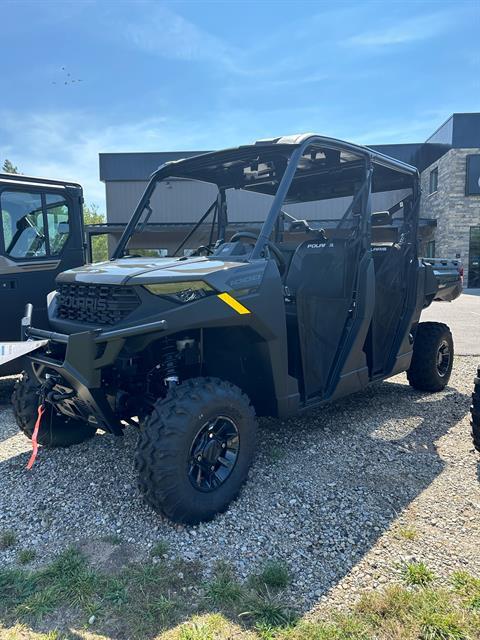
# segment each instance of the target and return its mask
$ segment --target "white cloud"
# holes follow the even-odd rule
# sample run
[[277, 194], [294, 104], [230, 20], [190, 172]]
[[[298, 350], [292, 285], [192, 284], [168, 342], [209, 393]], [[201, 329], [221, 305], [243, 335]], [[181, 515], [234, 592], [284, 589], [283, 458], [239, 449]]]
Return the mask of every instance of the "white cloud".
[[198, 119], [190, 120], [160, 117], [154, 117], [128, 122], [109, 123], [86, 111], [69, 111], [21, 112], [0, 108], [0, 161], [8, 157], [24, 174], [51, 178], [65, 179], [81, 183], [86, 202], [99, 204], [101, 211], [105, 210], [105, 186], [99, 179], [99, 153], [106, 152], [193, 150], [220, 148], [252, 141], [257, 137], [279, 133], [275, 131], [266, 131], [265, 122], [269, 122], [277, 111], [266, 111], [254, 118], [255, 112], [239, 110], [216, 114], [210, 123]]
[[144, 14], [146, 18], [138, 17], [128, 24], [124, 25], [123, 32], [127, 41], [137, 49], [169, 59], [176, 59], [188, 61], [209, 61], [232, 68], [236, 66], [235, 60], [240, 53], [221, 39], [211, 34], [163, 5], [158, 5], [153, 6], [149, 3], [147, 11], [135, 13]]
[[394, 46], [427, 39], [438, 35], [447, 29], [451, 24], [452, 17], [450, 12], [437, 12], [439, 13], [410, 18], [402, 21], [398, 21], [392, 26], [386, 26], [382, 30], [368, 31], [352, 36], [346, 40], [346, 44], [355, 46], [377, 48]]
[[0, 160], [7, 157], [18, 166], [22, 173], [38, 176], [71, 180], [83, 184], [86, 202], [96, 202], [104, 209], [104, 185], [99, 181], [98, 152], [143, 151], [156, 151], [168, 149], [191, 148], [196, 146], [196, 129], [190, 127], [188, 134], [178, 134], [178, 126], [174, 130], [165, 118], [157, 117], [131, 123], [107, 124], [94, 120], [90, 114], [83, 112], [64, 112], [22, 113], [4, 110], [0, 112], [0, 139], [8, 140], [8, 144], [0, 144]]
[[318, 106], [308, 104], [297, 107], [283, 106], [276, 103], [269, 109], [257, 110], [253, 107], [224, 109], [214, 113], [208, 122], [193, 115], [191, 119], [181, 119], [175, 116], [146, 118], [139, 120], [114, 122], [91, 112], [79, 110], [63, 111], [17, 111], [0, 108], [0, 161], [7, 157], [25, 174], [45, 177], [72, 180], [83, 185], [86, 203], [97, 203], [104, 211], [105, 189], [99, 178], [99, 153], [110, 152], [188, 150], [214, 149], [252, 142], [258, 138], [288, 133], [295, 127], [285, 123], [279, 131], [278, 122], [295, 122], [298, 128], [304, 122], [310, 124], [318, 115]]
[[[135, 16], [129, 23], [123, 22], [119, 25], [118, 33], [129, 45], [140, 51], [169, 60], [209, 63], [214, 67], [235, 76], [250, 80], [257, 78], [278, 78], [278, 83], [284, 85], [296, 84], [292, 74], [305, 70], [305, 64], [299, 57], [296, 49], [291, 50], [288, 43], [297, 37], [295, 31], [281, 29], [267, 33], [259, 40], [253, 39], [239, 47], [224, 39], [213, 34], [164, 5], [148, 3], [148, 10], [136, 12]], [[295, 21], [296, 27], [311, 25], [302, 21]]]

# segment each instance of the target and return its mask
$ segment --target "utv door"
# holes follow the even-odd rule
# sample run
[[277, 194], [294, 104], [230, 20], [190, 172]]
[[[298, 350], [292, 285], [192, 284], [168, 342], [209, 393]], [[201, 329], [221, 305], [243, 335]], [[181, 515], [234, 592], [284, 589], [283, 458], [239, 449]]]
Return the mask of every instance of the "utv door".
[[[288, 300], [293, 300], [293, 305], [287, 302], [287, 318], [291, 360], [295, 350], [301, 355], [300, 377], [304, 401], [308, 404], [329, 398], [338, 392], [339, 383], [346, 388], [342, 393], [355, 391], [368, 383], [368, 370], [363, 345], [370, 322], [372, 307], [364, 313], [363, 304], [373, 284], [368, 238], [368, 213], [370, 174], [365, 160], [351, 153], [340, 152], [327, 158], [326, 163], [316, 150], [307, 149], [305, 154], [314, 170], [315, 165], [311, 158], [319, 158], [319, 172], [308, 186], [306, 194], [299, 192], [305, 199], [317, 196], [314, 201], [291, 210], [292, 214], [305, 218], [316, 210], [327, 218], [324, 233], [316, 232], [314, 228], [308, 230], [305, 241], [299, 243], [292, 256], [285, 281]], [[293, 240], [295, 236], [286, 234], [287, 239]], [[306, 189], [302, 183], [298, 189]]]
[[375, 194], [379, 203], [390, 203], [389, 216], [378, 216], [383, 220], [378, 227], [375, 220], [378, 215], [372, 214], [371, 247], [375, 271], [375, 306], [368, 341], [369, 364], [372, 378], [384, 377], [397, 370], [402, 371], [409, 367], [402, 364], [402, 359], [408, 359], [412, 346], [408, 338], [412, 321], [412, 316], [416, 307], [416, 289], [418, 264], [416, 239], [418, 220], [418, 199], [415, 180], [412, 178], [410, 188]]
[[59, 272], [82, 265], [84, 260], [82, 213], [82, 192], [80, 186], [55, 183], [43, 183], [37, 179], [1, 176], [0, 181], [0, 213], [1, 217], [0, 236], [0, 306], [1, 310], [0, 341], [14, 341], [20, 339], [20, 322], [26, 303], [31, 302], [34, 306], [34, 322], [36, 326], [47, 327], [47, 294], [54, 289], [55, 278]]

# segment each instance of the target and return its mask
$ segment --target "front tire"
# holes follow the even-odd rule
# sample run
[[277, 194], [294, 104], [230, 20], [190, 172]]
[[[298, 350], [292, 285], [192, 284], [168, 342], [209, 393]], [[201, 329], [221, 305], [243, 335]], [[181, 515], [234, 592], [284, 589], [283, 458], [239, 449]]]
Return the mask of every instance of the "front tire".
[[[65, 417], [56, 413], [51, 405], [47, 403], [45, 409], [39, 429], [37, 440], [40, 445], [51, 448], [68, 447], [75, 444], [79, 444], [93, 437], [97, 429], [87, 423]], [[15, 385], [12, 397], [12, 404], [17, 424], [21, 431], [30, 439], [32, 438], [38, 410], [40, 385], [29, 373], [23, 372], [22, 377]]]
[[475, 378], [475, 382], [474, 391], [472, 395], [471, 415], [471, 419], [472, 433], [473, 443], [476, 449], [480, 452], [480, 365], [477, 371], [477, 377]]
[[170, 389], [166, 397], [156, 402], [155, 407], [140, 431], [135, 461], [138, 477], [139, 488], [149, 506], [174, 521], [191, 525], [212, 519], [217, 513], [225, 511], [230, 503], [237, 497], [246, 478], [254, 456], [257, 424], [254, 411], [247, 397], [238, 387], [215, 378], [197, 378], [185, 382]]
[[453, 365], [454, 349], [452, 336], [449, 327], [443, 323], [431, 322], [426, 322], [418, 324], [413, 347], [413, 355], [410, 367], [407, 373], [409, 384], [416, 389], [423, 391], [437, 392], [443, 390], [449, 381]]

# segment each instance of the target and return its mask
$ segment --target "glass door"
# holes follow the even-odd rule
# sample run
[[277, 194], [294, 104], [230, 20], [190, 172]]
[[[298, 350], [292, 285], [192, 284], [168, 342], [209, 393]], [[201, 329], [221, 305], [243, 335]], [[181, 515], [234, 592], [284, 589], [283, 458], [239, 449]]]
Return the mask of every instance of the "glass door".
[[476, 227], [470, 227], [469, 261], [468, 284], [468, 288], [480, 288], [480, 226]]

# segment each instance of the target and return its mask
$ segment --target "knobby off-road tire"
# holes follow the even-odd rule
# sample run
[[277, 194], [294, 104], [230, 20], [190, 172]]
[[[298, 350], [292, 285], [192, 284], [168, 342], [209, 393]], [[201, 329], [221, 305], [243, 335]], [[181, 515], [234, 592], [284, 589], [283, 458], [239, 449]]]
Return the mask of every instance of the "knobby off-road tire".
[[474, 445], [476, 449], [480, 452], [480, 365], [477, 371], [477, 376], [474, 382], [474, 391], [472, 395], [471, 416], [472, 436]]
[[255, 452], [257, 424], [254, 411], [247, 396], [236, 386], [216, 378], [195, 378], [170, 389], [166, 397], [157, 401], [153, 411], [141, 427], [135, 459], [139, 488], [147, 503], [154, 509], [174, 521], [189, 524], [195, 524], [212, 519], [217, 513], [225, 511], [230, 503], [237, 497], [247, 477]]
[[[56, 413], [51, 405], [47, 403], [41, 422], [37, 440], [40, 445], [52, 448], [68, 446], [81, 443], [93, 437], [97, 429], [87, 423], [65, 417]], [[21, 378], [15, 385], [12, 397], [12, 404], [17, 424], [21, 431], [30, 439], [32, 438], [38, 410], [39, 400], [39, 384], [29, 373], [24, 372]]]
[[445, 388], [449, 381], [453, 365], [454, 349], [452, 336], [449, 327], [443, 323], [431, 322], [425, 322], [418, 325], [413, 347], [413, 355], [410, 367], [407, 373], [407, 377], [411, 386], [418, 390], [436, 392]]

